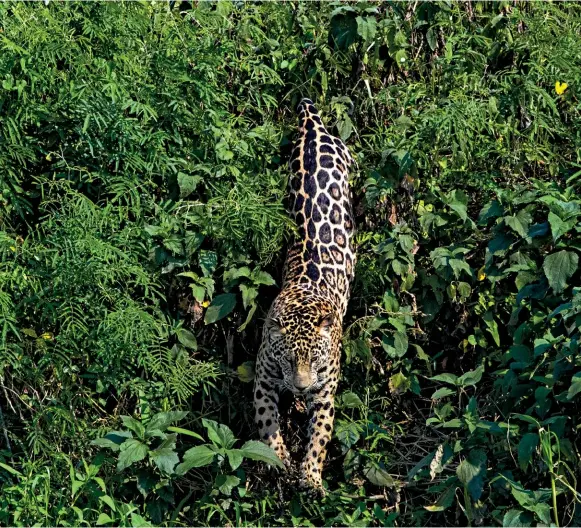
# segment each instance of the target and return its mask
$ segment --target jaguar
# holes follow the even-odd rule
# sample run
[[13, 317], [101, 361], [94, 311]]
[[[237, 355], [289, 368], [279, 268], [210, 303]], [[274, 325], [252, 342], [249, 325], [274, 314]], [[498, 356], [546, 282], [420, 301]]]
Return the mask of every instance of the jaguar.
[[322, 490], [322, 470], [332, 433], [335, 410], [334, 399], [339, 379], [343, 319], [347, 308], [356, 260], [353, 238], [355, 229], [351, 195], [348, 180], [354, 161], [343, 141], [329, 133], [311, 99], [302, 99], [298, 106], [299, 136], [293, 147], [290, 163], [290, 213], [297, 226], [297, 233], [288, 250], [283, 272], [282, 288], [266, 316], [256, 364], [254, 394], [255, 419], [261, 439], [272, 448], [287, 466], [291, 466], [291, 459], [280, 430], [279, 397], [283, 390], [306, 398], [309, 421], [307, 450], [300, 469], [301, 485]]

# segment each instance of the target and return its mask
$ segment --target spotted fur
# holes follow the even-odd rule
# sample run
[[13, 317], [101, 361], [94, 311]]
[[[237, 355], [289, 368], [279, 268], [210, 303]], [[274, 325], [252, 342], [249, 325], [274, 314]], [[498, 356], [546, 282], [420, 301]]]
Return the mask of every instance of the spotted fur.
[[346, 146], [326, 130], [312, 102], [304, 98], [299, 105], [299, 137], [294, 146], [290, 163], [292, 178], [290, 182], [291, 212], [298, 227], [298, 237], [289, 249], [284, 271], [282, 290], [272, 305], [264, 325], [262, 343], [258, 355], [254, 393], [256, 421], [261, 439], [271, 446], [286, 464], [290, 464], [288, 452], [280, 432], [278, 407], [279, 391], [287, 390], [297, 395], [306, 395], [309, 409], [309, 442], [306, 455], [301, 466], [303, 484], [321, 489], [321, 473], [332, 431], [334, 416], [334, 398], [339, 377], [342, 322], [347, 306], [356, 258], [353, 246], [354, 225], [347, 171], [354, 162]]

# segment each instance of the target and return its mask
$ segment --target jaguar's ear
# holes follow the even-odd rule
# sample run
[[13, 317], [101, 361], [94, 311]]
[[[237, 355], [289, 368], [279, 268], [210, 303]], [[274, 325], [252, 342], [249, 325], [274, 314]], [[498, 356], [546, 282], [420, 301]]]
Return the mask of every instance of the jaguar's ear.
[[318, 324], [321, 334], [329, 336], [335, 320], [335, 316], [331, 313], [325, 315], [320, 319]]

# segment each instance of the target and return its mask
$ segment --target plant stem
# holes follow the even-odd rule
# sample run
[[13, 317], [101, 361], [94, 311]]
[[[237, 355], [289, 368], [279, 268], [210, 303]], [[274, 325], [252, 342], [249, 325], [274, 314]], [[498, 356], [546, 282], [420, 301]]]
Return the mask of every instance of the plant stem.
[[555, 520], [555, 524], [557, 528], [559, 527], [559, 524], [557, 507], [556, 492], [555, 480], [552, 470], [551, 472], [551, 487], [552, 491], [553, 509], [554, 516]]
[[547, 458], [551, 481], [552, 498], [553, 506], [553, 513], [556, 527], [559, 527], [556, 490], [555, 480], [553, 468], [553, 462], [551, 442], [551, 434], [550, 430], [545, 433], [549, 443], [545, 445], [545, 450]]

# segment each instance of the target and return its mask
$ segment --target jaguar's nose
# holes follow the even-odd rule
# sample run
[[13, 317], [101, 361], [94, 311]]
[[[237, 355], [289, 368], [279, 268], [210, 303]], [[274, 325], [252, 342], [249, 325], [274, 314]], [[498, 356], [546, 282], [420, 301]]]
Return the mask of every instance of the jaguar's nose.
[[308, 387], [312, 385], [312, 380], [310, 372], [297, 372], [294, 376], [293, 383], [295, 387], [299, 390], [304, 390], [308, 388]]

